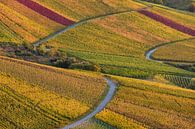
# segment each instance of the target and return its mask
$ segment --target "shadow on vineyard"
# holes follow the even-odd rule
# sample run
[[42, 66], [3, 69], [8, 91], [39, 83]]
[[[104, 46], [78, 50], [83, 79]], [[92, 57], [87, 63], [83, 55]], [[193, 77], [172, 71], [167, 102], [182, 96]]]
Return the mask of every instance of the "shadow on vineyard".
[[98, 72], [102, 70], [101, 69], [98, 65], [91, 62], [86, 61], [73, 56], [69, 55], [64, 52], [57, 49], [42, 45], [38, 47], [35, 49], [33, 45], [28, 43], [25, 43], [21, 45], [18, 45], [14, 43], [3, 43], [0, 45], [1, 53], [2, 53], [1, 55], [9, 56], [9, 57], [21, 59], [33, 62], [38, 62], [44, 64], [50, 65], [62, 68], [74, 69], [78, 69], [85, 70], [94, 71]]

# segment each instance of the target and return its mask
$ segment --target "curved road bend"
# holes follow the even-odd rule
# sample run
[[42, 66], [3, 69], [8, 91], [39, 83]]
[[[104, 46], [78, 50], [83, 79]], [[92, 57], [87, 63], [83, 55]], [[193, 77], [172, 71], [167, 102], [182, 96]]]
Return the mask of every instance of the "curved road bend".
[[112, 13], [110, 13], [102, 15], [91, 17], [80, 21], [73, 24], [62, 29], [50, 34], [50, 35], [47, 36], [42, 39], [39, 40], [33, 43], [33, 46], [36, 47], [37, 47], [42, 44], [53, 38], [54, 38], [59, 35], [63, 33], [68, 31], [69, 30], [74, 28], [80, 25], [96, 19], [98, 19], [106, 17], [120, 14], [133, 12], [137, 12], [144, 9], [145, 10], [149, 8], [152, 8], [152, 6], [147, 6], [149, 7], [145, 7], [137, 10], [129, 10], [123, 11]]
[[110, 16], [124, 13], [133, 12], [135, 11], [133, 10], [126, 10], [128, 11], [123, 11], [119, 12], [111, 13], [97, 16], [88, 18], [75, 23], [62, 29], [57, 31], [53, 33], [52, 33], [46, 37], [44, 37], [44, 38], [37, 41], [33, 43], [34, 47], [37, 47], [42, 44], [46, 42], [51, 39], [55, 38], [56, 36], [60, 35], [65, 32], [76, 27], [80, 25], [96, 19], [98, 19]]
[[[63, 129], [68, 129], [73, 128], [79, 125], [93, 117], [98, 113], [103, 110], [106, 106], [111, 100], [116, 90], [117, 84], [115, 83], [110, 79], [106, 78], [107, 83], [109, 87], [109, 90], [106, 96], [103, 101], [102, 101], [98, 107], [86, 116], [79, 120], [73, 123], [62, 128]], [[97, 19], [102, 18], [109, 16], [125, 13], [136, 12], [140, 10], [128, 10], [126, 11], [116, 12], [114, 13], [106, 14], [89, 18], [87, 19], [82, 20], [71, 25], [67, 27], [53, 33], [47, 36], [46, 37], [35, 42], [33, 44], [34, 47], [37, 47], [42, 44], [53, 38], [54, 38], [59, 35], [82, 24], [89, 22], [89, 21]], [[146, 8], [141, 8], [143, 9], [147, 9], [152, 7], [144, 7]]]
[[109, 90], [106, 96], [102, 102], [101, 102], [97, 108], [90, 113], [79, 120], [73, 123], [62, 128], [60, 129], [70, 129], [75, 127], [81, 124], [95, 116], [96, 114], [103, 110], [106, 106], [111, 100], [114, 95], [115, 92], [117, 87], [117, 84], [110, 79], [106, 78], [107, 83], [109, 87]]
[[[152, 58], [153, 53], [155, 52], [162, 47], [165, 46], [179, 42], [184, 41], [192, 40], [195, 39], [194, 36], [193, 38], [185, 39], [171, 42], [167, 43], [161, 44], [158, 46], [156, 46], [152, 48], [146, 52], [145, 56], [147, 60], [153, 61], [161, 63], [165, 63], [164, 62], [168, 63], [175, 62], [173, 61], [166, 61], [155, 59]], [[181, 62], [183, 61], [177, 63], [182, 63], [191, 64], [193, 63], [187, 62]]]
[[162, 63], [162, 61], [156, 60], [152, 58], [153, 53], [159, 49], [160, 48], [155, 48], [150, 50], [145, 54], [147, 55], [145, 55], [147, 60], [149, 60], [157, 62]]

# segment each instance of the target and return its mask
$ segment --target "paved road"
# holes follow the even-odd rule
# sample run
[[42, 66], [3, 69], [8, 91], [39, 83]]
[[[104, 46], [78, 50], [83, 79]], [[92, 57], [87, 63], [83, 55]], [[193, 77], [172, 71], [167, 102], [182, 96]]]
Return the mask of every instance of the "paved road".
[[153, 53], [159, 49], [160, 48], [156, 48], [149, 50], [146, 54], [146, 59], [149, 60], [162, 63], [162, 61], [154, 60], [152, 57]]
[[82, 20], [71, 25], [67, 27], [53, 33], [44, 38], [37, 41], [33, 43], [34, 47], [37, 47], [44, 43], [45, 43], [51, 39], [52, 39], [59, 35], [63, 34], [63, 33], [68, 31], [69, 30], [81, 25], [88, 22], [96, 19], [100, 19], [101, 18], [110, 16], [124, 13], [134, 12], [134, 10], [126, 10], [128, 11], [123, 11], [119, 12], [111, 13], [103, 15], [101, 15], [93, 17], [83, 20]]
[[[109, 86], [109, 90], [106, 96], [103, 101], [102, 101], [98, 107], [89, 114], [81, 119], [71, 124], [66, 126], [63, 128], [61, 129], [68, 129], [73, 128], [79, 125], [93, 117], [98, 113], [103, 110], [106, 106], [111, 100], [116, 90], [117, 84], [115, 83], [111, 80], [106, 78], [106, 80]], [[98, 16], [93, 17], [83, 20], [82, 20], [71, 25], [65, 28], [51, 34], [46, 37], [35, 42], [33, 44], [35, 48], [39, 46], [44, 43], [45, 43], [51, 39], [55, 38], [57, 36], [62, 34], [67, 31], [76, 27], [82, 24], [89, 22], [89, 21], [101, 18], [110, 16], [124, 13], [128, 13], [138, 11], [140, 10], [126, 10], [128, 11], [124, 11], [112, 13]], [[145, 7], [147, 8], [143, 8], [143, 9], [147, 9], [152, 7]]]
[[[194, 37], [192, 38], [186, 39], [175, 41], [162, 44], [158, 46], [152, 48], [146, 52], [145, 56], [147, 60], [149, 60], [161, 63], [170, 63], [175, 61], [166, 61], [155, 59], [152, 58], [153, 53], [162, 47], [165, 46], [176, 43], [184, 41], [192, 40], [195, 39]], [[177, 62], [179, 63], [194, 64], [194, 62], [184, 62], [180, 61], [182, 62]]]
[[90, 119], [96, 115], [98, 113], [103, 110], [106, 106], [111, 100], [114, 95], [116, 90], [117, 84], [110, 79], [108, 79], [106, 78], [107, 83], [109, 87], [109, 90], [106, 96], [102, 102], [100, 103], [98, 107], [86, 116], [75, 122], [62, 128], [63, 129], [70, 129], [75, 127]]
[[83, 24], [88, 22], [94, 20], [106, 17], [120, 14], [133, 12], [137, 12], [141, 10], [146, 10], [150, 8], [152, 8], [152, 6], [147, 6], [149, 7], [145, 7], [137, 10], [130, 10], [122, 11], [111, 13], [101, 15], [88, 18], [75, 23], [67, 27], [53, 33], [33, 43], [34, 47], [37, 47], [42, 44], [45, 43], [51, 39], [55, 38], [56, 36], [60, 35], [65, 32], [67, 32], [67, 31], [76, 27]]

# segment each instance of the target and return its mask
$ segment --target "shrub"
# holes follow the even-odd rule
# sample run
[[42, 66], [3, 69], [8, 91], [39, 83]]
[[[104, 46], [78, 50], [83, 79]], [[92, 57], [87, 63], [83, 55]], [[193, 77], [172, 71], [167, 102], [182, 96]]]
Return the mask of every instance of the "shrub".
[[63, 68], [68, 68], [72, 65], [71, 64], [76, 62], [78, 60], [74, 57], [60, 57], [62, 58], [58, 59], [57, 60], [54, 64], [55, 66]]
[[25, 42], [21, 45], [24, 47], [24, 48], [29, 50], [32, 51], [34, 50], [34, 48], [32, 44]]
[[31, 52], [22, 50], [16, 50], [15, 52], [16, 56], [33, 56], [33, 54]]
[[47, 52], [47, 55], [51, 57], [52, 57], [58, 54], [58, 50], [54, 48], [51, 48], [50, 51]]
[[73, 69], [80, 69], [94, 71], [98, 72], [102, 70], [101, 69], [99, 65], [86, 62], [82, 62], [80, 63], [76, 63], [71, 65], [70, 68]]
[[38, 47], [37, 50], [38, 54], [44, 56], [42, 55], [46, 55], [47, 51], [46, 47], [43, 45], [42, 45]]
[[189, 9], [190, 12], [195, 12], [195, 4], [192, 4]]
[[189, 87], [191, 89], [195, 90], [195, 78], [192, 78], [191, 83]]

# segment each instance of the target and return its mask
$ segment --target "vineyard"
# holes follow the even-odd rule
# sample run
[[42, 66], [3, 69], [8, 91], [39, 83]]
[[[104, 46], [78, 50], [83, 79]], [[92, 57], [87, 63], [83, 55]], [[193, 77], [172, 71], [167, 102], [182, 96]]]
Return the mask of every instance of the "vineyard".
[[58, 23], [63, 25], [68, 26], [72, 24], [74, 24], [74, 22], [56, 13], [51, 10], [48, 9], [43, 6], [40, 6], [42, 5], [36, 3], [36, 2], [29, 0], [28, 1], [22, 0], [17, 0], [17, 1], [26, 6], [29, 8], [30, 8], [35, 11], [44, 16]]
[[155, 59], [166, 60], [170, 60], [180, 62], [195, 62], [195, 41], [193, 38], [192, 40], [182, 41], [184, 42], [179, 42], [165, 46], [161, 47], [155, 52], [154, 51], [153, 58]]
[[187, 28], [192, 28], [194, 31], [195, 27], [195, 22], [194, 20], [195, 18], [193, 13], [179, 11], [170, 9], [168, 9], [160, 7], [153, 7], [151, 11], [160, 15], [163, 15], [164, 17], [169, 19], [175, 22], [178, 22], [183, 25], [189, 27]]
[[[18, 122], [10, 124], [19, 128], [49, 128], [66, 124], [70, 122], [76, 118], [80, 115], [86, 112], [86, 111], [90, 109], [85, 105], [73, 99], [65, 97], [63, 97], [50, 91], [45, 90], [40, 88], [39, 86], [31, 85], [25, 82], [20, 81], [14, 78], [9, 76], [2, 73], [1, 72], [0, 77], [1, 85], [0, 83], [1, 91], [1, 95], [3, 99], [1, 101], [1, 106], [6, 107], [8, 107], [1, 110], [1, 118], [3, 118], [1, 122], [7, 119], [10, 121], [16, 119]], [[25, 114], [25, 110], [27, 110], [27, 115], [26, 117], [31, 118], [30, 122], [29, 119], [25, 118]], [[21, 115], [21, 118], [17, 119], [17, 115]], [[52, 123], [48, 124], [49, 120]], [[7, 126], [11, 126], [8, 124], [4, 125]], [[72, 107], [71, 111], [69, 107]], [[77, 110], [78, 106], [80, 110]], [[11, 109], [15, 109], [16, 110], [11, 110]], [[74, 106], [75, 109], [73, 109]], [[37, 113], [38, 117], [36, 115]], [[13, 103], [8, 103], [11, 102]]]
[[[100, 53], [106, 53], [119, 55], [123, 55], [144, 56], [145, 51], [154, 45], [165, 42], [176, 40], [180, 40], [185, 38], [189, 38], [191, 37], [161, 24], [151, 19], [136, 12], [131, 12], [129, 13], [121, 14], [107, 17], [95, 20], [72, 29], [67, 32], [63, 34], [58, 36], [47, 43], [49, 45], [55, 47], [64, 48], [72, 50], [89, 51]], [[122, 32], [117, 34], [116, 31]], [[135, 37], [130, 35], [130, 34], [135, 35]], [[123, 31], [126, 34], [122, 34]], [[97, 46], [99, 49], [95, 49]], [[147, 22], [148, 26], [145, 25]], [[139, 36], [139, 38], [134, 38]], [[87, 37], [84, 35], [88, 35]], [[99, 38], [95, 37], [98, 36]]]
[[[193, 118], [194, 114], [193, 108], [195, 103], [194, 104], [194, 99], [195, 95], [193, 90], [190, 90], [179, 88], [169, 85], [158, 83], [147, 81], [140, 80], [113, 76], [112, 78], [119, 82], [119, 86], [118, 91], [116, 95], [112, 101], [107, 107], [107, 109], [97, 115], [96, 117], [110, 124], [119, 128], [128, 128], [124, 126], [132, 125], [131, 127], [137, 128], [141, 128], [140, 126], [147, 128], [153, 127], [156, 128], [168, 128], [166, 127], [175, 128], [190, 128], [194, 126]], [[118, 119], [119, 116], [123, 119]], [[116, 117], [117, 119], [111, 119]], [[131, 124], [126, 122], [131, 122]]]
[[180, 69], [174, 67], [170, 67], [170, 66], [165, 64], [161, 64], [149, 61], [145, 59], [133, 57], [126, 56], [122, 56], [106, 54], [97, 53], [89, 52], [83, 52], [77, 51], [79, 52], [71, 52], [71, 54], [72, 54], [86, 60], [100, 64], [102, 68], [102, 72], [106, 73], [107, 74], [111, 74], [115, 75], [131, 77], [138, 78], [147, 78], [159, 73], [173, 74], [177, 75], [186, 76], [194, 76], [194, 73], [190, 72]]
[[69, 0], [0, 0], [0, 114], [0, 129], [67, 129], [71, 128], [78, 129], [134, 129], [159, 128], [174, 129], [193, 129], [195, 125], [194, 121], [195, 117], [194, 106], [195, 108], [195, 40], [195, 14], [190, 12], [174, 9], [167, 6], [160, 5], [138, 0], [85, 0], [81, 1]]
[[60, 14], [69, 18], [77, 20], [86, 19], [90, 17], [93, 17], [105, 14], [113, 13], [114, 12], [118, 12], [128, 10], [134, 9], [133, 10], [142, 8], [147, 6], [140, 3], [135, 2], [132, 0], [127, 1], [125, 0], [120, 1], [112, 0], [100, 1], [102, 0], [94, 0], [96, 1], [87, 0], [80, 2], [81, 1], [76, 1], [52, 0], [50, 0], [44, 1], [40, 0], [35, 1], [37, 2], [52, 10], [54, 10]]
[[83, 102], [89, 105], [90, 106], [94, 104], [99, 100], [97, 96], [101, 96], [101, 94], [103, 94], [105, 86], [106, 86], [105, 82], [101, 75], [91, 73], [87, 72], [80, 72], [69, 70], [63, 70], [51, 67], [27, 62], [13, 59], [1, 57], [0, 67], [0, 71], [11, 75], [17, 77], [30, 83], [40, 85], [45, 89], [53, 91], [57, 93], [62, 96], [67, 96]]
[[158, 82], [160, 83], [173, 85], [181, 87], [190, 89], [194, 89], [194, 85], [195, 86], [193, 82], [194, 82], [193, 79], [193, 78], [181, 76], [170, 75], [166, 75], [158, 74], [160, 75], [155, 75], [152, 79], [152, 81]]
[[115, 127], [113, 127], [104, 122], [98, 119], [94, 118], [90, 120], [79, 126], [74, 128], [75, 129], [87, 129], [85, 128], [90, 129], [115, 129]]
[[[32, 117], [32, 121], [27, 121], [31, 123], [30, 124], [22, 120], [26, 118], [21, 116], [22, 119], [18, 121], [25, 123], [16, 123], [17, 126], [24, 128], [44, 128], [59, 127], [67, 124], [76, 119], [87, 112], [95, 105], [100, 101], [101, 97], [104, 93], [105, 88], [106, 84], [101, 75], [91, 73], [87, 72], [79, 72], [68, 70], [63, 70], [51, 67], [27, 62], [13, 59], [9, 58], [1, 57], [0, 62], [1, 67], [0, 71], [0, 85], [4, 96], [5, 91], [9, 96], [13, 96], [15, 98], [9, 98], [10, 101], [17, 101], [21, 102], [17, 105], [24, 105], [27, 109], [21, 109], [21, 113], [23, 112], [22, 110], [29, 110], [33, 109], [31, 114], [33, 115], [39, 113], [41, 118], [33, 116]], [[42, 124], [34, 125], [38, 120], [40, 123], [49, 122], [47, 119], [51, 121], [52, 124]], [[13, 111], [10, 115], [10, 122], [16, 115]], [[4, 100], [2, 100], [2, 104], [5, 108], [7, 103], [3, 104]], [[9, 110], [5, 109], [4, 110], [5, 113], [9, 113]], [[14, 105], [10, 105], [10, 108], [15, 108], [11, 106], [18, 106], [13, 104]], [[3, 115], [2, 118], [6, 117], [6, 114]], [[42, 118], [41, 115], [46, 116]], [[8, 97], [6, 94], [5, 98], [7, 98]], [[5, 125], [6, 128], [9, 124]], [[23, 81], [19, 81], [22, 79]]]
[[172, 20], [166, 18], [161, 16], [161, 15], [156, 14], [148, 11], [146, 10], [143, 10], [139, 11], [139, 12], [151, 18], [164, 24], [168, 26], [170, 26], [170, 27], [182, 32], [190, 35], [195, 36], [195, 30], [192, 29], [185, 26], [172, 21]]
[[149, 48], [160, 43], [167, 42], [175, 40], [180, 40], [184, 38], [190, 38], [191, 36], [187, 35], [175, 30], [170, 28], [147, 17], [136, 12], [130, 12], [130, 13], [111, 16], [95, 20], [72, 29], [63, 34], [58, 36], [47, 43], [47, 44], [56, 48], [59, 48], [66, 53], [94, 63], [100, 64], [104, 73], [126, 76], [130, 77], [145, 78], [157, 73], [163, 73], [186, 74], [186, 72], [175, 68], [164, 65], [159, 64], [145, 60], [144, 54]]
[[[8, 29], [10, 34], [9, 36], [9, 40], [3, 39], [1, 39], [1, 42], [8, 42], [8, 41], [16, 43], [29, 42], [33, 42], [47, 35], [53, 31], [60, 29], [62, 26], [36, 13], [22, 5], [12, 0], [7, 0], [9, 1], [4, 1], [0, 3], [1, 10], [0, 11], [0, 16], [1, 18], [0, 23], [2, 30], [0, 31], [6, 31], [2, 33], [2, 34], [6, 33], [7, 35], [6, 30], [8, 31]], [[3, 37], [5, 36], [0, 36]]]
[[163, 77], [168, 80], [173, 83], [173, 84], [178, 85], [182, 87], [186, 88], [190, 87], [192, 83], [192, 79], [190, 78], [182, 77], [180, 76], [166, 75]]

